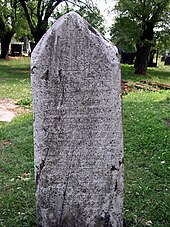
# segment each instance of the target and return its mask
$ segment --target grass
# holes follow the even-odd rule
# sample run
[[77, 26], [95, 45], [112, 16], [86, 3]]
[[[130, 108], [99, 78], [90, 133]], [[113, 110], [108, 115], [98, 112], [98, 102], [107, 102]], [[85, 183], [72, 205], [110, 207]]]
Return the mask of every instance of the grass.
[[13, 60], [0, 60], [0, 98], [9, 98], [18, 100], [23, 99], [25, 99], [31, 96], [30, 85], [30, 75], [29, 71], [30, 67], [30, 58], [21, 58]]
[[[31, 112], [17, 117], [10, 123], [6, 123], [0, 122], [0, 139], [1, 161], [0, 166], [1, 184], [0, 196], [2, 201], [0, 205], [1, 214], [0, 219], [0, 226], [12, 227], [21, 226], [29, 227], [35, 226], [35, 191], [33, 157], [33, 140], [32, 117]], [[31, 97], [30, 86], [30, 75], [29, 71], [30, 65], [30, 58], [21, 58], [14, 60], [0, 60], [0, 98], [8, 98], [18, 100], [18, 103], [22, 106], [27, 105], [30, 101]]]
[[[169, 181], [170, 177], [170, 142], [168, 119], [170, 119], [170, 102], [169, 91], [149, 92], [140, 90], [123, 96], [123, 112], [124, 134], [125, 166], [125, 224], [129, 227], [133, 226], [140, 227], [150, 225], [156, 227], [169, 227], [170, 219], [169, 206], [170, 208], [170, 185]], [[0, 167], [1, 181], [1, 208], [0, 226], [12, 227], [16, 227], [24, 226], [31, 227], [35, 226], [35, 195], [33, 164], [33, 150], [32, 113], [27, 113], [18, 116], [10, 123], [4, 123], [0, 122], [0, 137], [1, 159]], [[4, 61], [0, 60], [0, 98], [8, 98], [20, 100], [21, 105], [30, 104], [30, 85], [29, 68], [30, 58], [22, 58], [18, 60]], [[123, 79], [136, 82], [141, 80], [148, 79], [153, 81], [167, 84], [170, 83], [170, 67], [151, 68], [148, 72], [148, 76], [133, 76], [133, 66], [122, 65], [122, 71]]]
[[122, 65], [122, 76], [124, 80], [126, 80], [136, 82], [140, 82], [140, 80], [149, 80], [160, 83], [164, 83], [166, 84], [170, 83], [170, 66], [164, 66], [163, 63], [160, 62], [159, 67], [157, 68], [148, 68], [147, 72], [147, 76], [134, 76], [134, 72], [133, 74], [134, 69], [133, 65]]
[[124, 140], [125, 148], [124, 146], [125, 158], [125, 214], [127, 226], [146, 226], [143, 224], [151, 220], [154, 226], [161, 227], [169, 226], [170, 220], [170, 215], [169, 211], [170, 203], [170, 189], [169, 185], [170, 169], [170, 142], [169, 131], [166, 119], [170, 118], [170, 100], [167, 96], [167, 92], [158, 93], [150, 92], [140, 92], [136, 93], [133, 93], [124, 97], [123, 101], [124, 117]]
[[30, 226], [35, 226], [35, 188], [34, 184], [33, 161], [33, 147], [32, 124], [32, 118], [31, 114], [25, 114], [19, 117], [18, 117], [11, 123], [1, 123], [0, 133], [1, 143], [1, 165], [0, 169], [1, 175], [1, 189], [0, 193], [1, 197], [1, 207], [0, 209], [2, 213], [1, 215], [0, 226], [15, 227], [23, 226], [26, 227]]

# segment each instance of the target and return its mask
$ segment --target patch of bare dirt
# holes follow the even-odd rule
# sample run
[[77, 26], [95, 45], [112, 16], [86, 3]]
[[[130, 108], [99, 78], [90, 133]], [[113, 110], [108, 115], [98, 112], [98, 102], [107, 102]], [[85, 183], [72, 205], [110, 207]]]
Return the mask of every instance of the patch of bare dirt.
[[141, 83], [135, 82], [130, 82], [131, 86], [136, 87], [134, 88], [148, 91], [153, 91], [154, 92], [159, 91], [159, 88], [155, 88], [146, 84], [146, 85]]
[[9, 140], [3, 140], [0, 144], [0, 149], [4, 148], [11, 145], [13, 143]]
[[125, 95], [129, 93], [130, 92], [134, 92], [140, 89], [141, 90], [151, 91], [155, 92], [159, 91], [163, 89], [164, 90], [170, 90], [170, 84], [163, 84], [155, 82], [144, 80], [140, 81], [140, 83], [138, 82], [127, 81], [123, 80], [122, 83], [122, 91], [123, 95]]
[[161, 89], [170, 90], [170, 84], [164, 84], [156, 82], [154, 82], [147, 80], [141, 80], [143, 81], [139, 81], [145, 84], [147, 84], [155, 87], [159, 87]]
[[122, 81], [122, 91], [123, 95], [125, 95], [129, 93], [130, 92], [131, 92], [135, 91], [132, 86], [129, 86], [127, 81], [123, 80]]
[[18, 114], [25, 113], [23, 112], [28, 112], [31, 110], [24, 108], [19, 107], [21, 106], [16, 105], [16, 101], [11, 99], [0, 99], [0, 121], [7, 122], [11, 122], [14, 117]]
[[21, 58], [20, 56], [9, 56], [6, 58], [0, 58], [0, 60], [17, 60]]

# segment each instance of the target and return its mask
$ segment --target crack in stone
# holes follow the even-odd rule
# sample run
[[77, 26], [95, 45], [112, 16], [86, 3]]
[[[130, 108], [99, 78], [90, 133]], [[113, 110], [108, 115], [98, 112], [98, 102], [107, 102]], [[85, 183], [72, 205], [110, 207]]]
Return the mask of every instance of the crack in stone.
[[59, 73], [59, 77], [62, 88], [62, 92], [61, 97], [60, 106], [63, 105], [63, 104], [65, 93], [64, 83], [63, 78], [62, 71], [60, 68]]
[[67, 176], [65, 189], [63, 193], [63, 199], [61, 212], [60, 221], [60, 225], [62, 225], [63, 217], [64, 207], [65, 203], [64, 205], [66, 198], [66, 194], [68, 186], [70, 175], [72, 171], [72, 167], [74, 167], [73, 162], [74, 154], [74, 150], [71, 158], [71, 162], [69, 167], [69, 171]]
[[36, 178], [36, 190], [38, 187], [39, 181], [42, 171], [45, 166], [46, 160], [47, 160], [48, 152], [47, 150], [47, 152], [44, 159], [42, 160], [39, 166], [39, 170], [37, 171]]
[[63, 193], [63, 199], [61, 212], [60, 221], [60, 226], [62, 223], [63, 217], [64, 207], [65, 203], [64, 205], [66, 198], [66, 194], [68, 186], [70, 176], [72, 168], [71, 169], [73, 158], [73, 154], [72, 156], [71, 165], [69, 166], [69, 170], [70, 170], [67, 177], [65, 189]]
[[116, 179], [116, 181], [114, 191], [117, 191], [118, 184]]
[[62, 223], [63, 216], [64, 208], [64, 203], [66, 199], [66, 195], [68, 184], [70, 173], [71, 172], [69, 172], [66, 183], [65, 189], [63, 193], [63, 199], [61, 212], [60, 221], [60, 226]]

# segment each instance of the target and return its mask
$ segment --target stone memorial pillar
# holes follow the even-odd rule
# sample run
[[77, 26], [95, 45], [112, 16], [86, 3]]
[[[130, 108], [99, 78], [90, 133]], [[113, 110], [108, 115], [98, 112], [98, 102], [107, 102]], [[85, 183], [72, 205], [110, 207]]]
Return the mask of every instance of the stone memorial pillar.
[[121, 83], [120, 68], [117, 48], [109, 42], [89, 24], [77, 14], [73, 11], [59, 18], [56, 22], [41, 39], [32, 54], [32, 61], [31, 65], [34, 121], [35, 174], [36, 180], [36, 198], [38, 227], [123, 227], [123, 146], [121, 100]]

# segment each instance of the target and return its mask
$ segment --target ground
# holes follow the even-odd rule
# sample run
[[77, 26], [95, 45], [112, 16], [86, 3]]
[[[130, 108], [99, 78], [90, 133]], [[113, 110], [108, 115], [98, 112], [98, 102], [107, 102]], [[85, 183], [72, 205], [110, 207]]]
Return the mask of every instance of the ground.
[[18, 114], [29, 111], [29, 110], [25, 108], [21, 108], [17, 103], [15, 100], [9, 99], [0, 99], [0, 121], [7, 122], [11, 122], [14, 117]]

